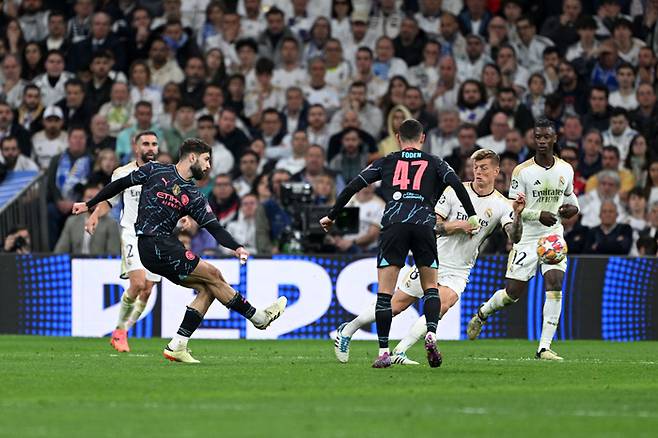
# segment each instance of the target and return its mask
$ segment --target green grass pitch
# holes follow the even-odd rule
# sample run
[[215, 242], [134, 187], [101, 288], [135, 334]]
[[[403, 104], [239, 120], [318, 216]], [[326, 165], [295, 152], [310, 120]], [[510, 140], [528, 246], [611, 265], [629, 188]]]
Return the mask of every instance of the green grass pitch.
[[658, 342], [610, 343], [589, 341], [557, 342], [554, 348], [567, 359], [563, 364], [532, 361], [535, 342], [508, 340], [441, 342], [445, 365], [438, 369], [428, 368], [420, 345], [408, 352], [422, 365], [378, 370], [369, 368], [377, 350], [374, 342], [353, 342], [350, 364], [339, 364], [334, 359], [332, 341], [229, 341], [193, 340], [190, 345], [201, 365], [174, 364], [164, 360], [160, 353], [166, 341], [158, 339], [131, 339], [132, 354], [116, 354], [106, 339], [84, 339], [17, 336], [0, 336], [0, 437], [358, 437], [381, 436], [413, 437], [492, 436], [502, 437], [577, 436], [621, 436], [626, 437], [657, 436], [658, 424]]

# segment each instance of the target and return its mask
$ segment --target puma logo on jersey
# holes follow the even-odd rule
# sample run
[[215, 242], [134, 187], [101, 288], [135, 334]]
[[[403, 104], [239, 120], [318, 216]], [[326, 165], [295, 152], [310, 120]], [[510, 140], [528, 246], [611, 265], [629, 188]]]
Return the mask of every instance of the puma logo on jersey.
[[167, 181], [163, 176], [161, 179], [163, 182], [166, 188], [167, 184], [168, 186], [169, 181]]

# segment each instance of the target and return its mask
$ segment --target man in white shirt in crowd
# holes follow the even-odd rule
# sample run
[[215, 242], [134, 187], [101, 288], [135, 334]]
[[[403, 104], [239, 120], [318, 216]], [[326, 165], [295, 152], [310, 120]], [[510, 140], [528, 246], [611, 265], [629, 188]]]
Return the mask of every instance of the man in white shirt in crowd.
[[306, 151], [309, 145], [306, 132], [302, 130], [298, 130], [292, 134], [291, 143], [292, 155], [281, 159], [277, 162], [276, 167], [278, 169], [285, 169], [292, 175], [301, 171], [306, 166], [305, 157]]
[[179, 85], [184, 79], [184, 75], [182, 70], [178, 64], [175, 58], [169, 56], [170, 51], [165, 41], [161, 38], [157, 38], [152, 41], [149, 51], [149, 55], [147, 62], [151, 75], [151, 84], [163, 88], [169, 82], [173, 82]]
[[3, 163], [8, 171], [38, 171], [39, 169], [37, 165], [29, 158], [20, 153], [17, 139], [11, 136], [7, 136], [0, 140], [0, 163]]
[[211, 116], [206, 115], [200, 117], [197, 121], [197, 129], [199, 137], [212, 148], [212, 164], [210, 174], [210, 178], [214, 179], [217, 175], [222, 174], [231, 173], [234, 168], [234, 157], [224, 144], [216, 140], [217, 129]]
[[258, 171], [260, 158], [258, 154], [252, 150], [249, 149], [244, 152], [240, 158], [239, 165], [240, 176], [233, 181], [234, 188], [239, 197], [243, 197], [252, 191], [253, 185], [258, 175]]
[[336, 112], [332, 117], [330, 127], [330, 132], [339, 132], [341, 129], [341, 123], [344, 113], [348, 110], [352, 110], [356, 112], [360, 121], [361, 128], [375, 138], [378, 138], [383, 122], [383, 118], [381, 110], [367, 101], [367, 87], [365, 82], [357, 81], [352, 83], [342, 109]]
[[386, 94], [389, 82], [375, 75], [373, 68], [374, 56], [372, 50], [368, 47], [360, 47], [357, 51], [355, 57], [355, 71], [354, 80], [364, 82], [367, 87], [367, 97], [369, 101], [378, 102], [382, 96]]
[[280, 54], [281, 58], [281, 63], [274, 71], [272, 81], [273, 85], [281, 89], [285, 90], [291, 87], [305, 87], [308, 83], [308, 75], [306, 70], [300, 64], [300, 43], [294, 37], [284, 37], [281, 46]]
[[376, 57], [373, 66], [373, 71], [376, 76], [383, 80], [388, 81], [395, 76], [406, 76], [408, 69], [405, 61], [394, 56], [395, 51], [393, 42], [391, 38], [383, 36], [377, 40], [375, 52], [376, 52]]
[[600, 214], [601, 206], [604, 201], [611, 201], [615, 203], [620, 214], [618, 220], [622, 224], [627, 218], [621, 213], [625, 211], [619, 195], [620, 185], [621, 184], [619, 175], [616, 171], [608, 170], [602, 170], [597, 174], [598, 184], [595, 190], [592, 190], [584, 195], [581, 195], [578, 199], [581, 209], [582, 217], [581, 224], [591, 228], [600, 225]]
[[327, 118], [326, 111], [322, 105], [317, 104], [309, 106], [308, 115], [308, 126], [306, 131], [309, 143], [321, 146], [326, 152], [328, 148], [329, 142], [331, 136], [329, 127], [327, 124]]
[[445, 108], [456, 107], [457, 105], [458, 92], [460, 87], [460, 83], [457, 76], [457, 65], [455, 60], [452, 56], [446, 55], [440, 59], [439, 64], [440, 79], [437, 85], [437, 87], [431, 99], [433, 102], [434, 107], [437, 112]]
[[492, 117], [490, 126], [491, 134], [484, 137], [480, 137], [477, 142], [479, 146], [485, 149], [490, 149], [499, 154], [505, 150], [506, 146], [506, 136], [510, 129], [508, 121], [508, 116], [502, 112], [498, 112]]
[[428, 132], [424, 149], [428, 152], [441, 158], [444, 158], [450, 155], [454, 149], [459, 147], [459, 142], [457, 137], [457, 133], [459, 128], [459, 112], [455, 109], [446, 109], [438, 113], [438, 127], [433, 129]]
[[[238, 241], [252, 254], [257, 254], [256, 243], [256, 212], [259, 204], [258, 197], [254, 194], [245, 194], [240, 201], [240, 211], [237, 219], [228, 223], [226, 226], [227, 231]], [[227, 249], [222, 247], [223, 251]]]
[[537, 35], [536, 31], [536, 27], [532, 19], [528, 16], [523, 16], [516, 22], [516, 28], [518, 32], [519, 40], [514, 46], [518, 55], [519, 63], [532, 72], [542, 71], [543, 63], [543, 53], [545, 48], [554, 45], [552, 41], [548, 38], [543, 36]]
[[63, 113], [60, 107], [52, 105], [45, 109], [43, 116], [43, 125], [44, 129], [33, 135], [32, 140], [33, 146], [32, 157], [38, 164], [41, 169], [47, 169], [52, 158], [66, 150], [68, 143], [67, 133], [62, 130], [63, 124]]
[[610, 127], [602, 133], [604, 146], [611, 145], [617, 147], [620, 154], [620, 158], [622, 162], [626, 159], [630, 148], [631, 140], [639, 133], [629, 126], [629, 120], [627, 111], [622, 108], [613, 108], [610, 112]]
[[458, 59], [457, 64], [458, 76], [460, 81], [464, 81], [468, 79], [480, 80], [483, 68], [491, 60], [485, 53], [485, 41], [483, 37], [477, 34], [471, 34], [466, 37], [466, 57]]
[[308, 68], [310, 79], [309, 84], [304, 89], [305, 98], [311, 105], [316, 104], [321, 104], [327, 112], [332, 113], [339, 108], [340, 104], [337, 90], [327, 84], [325, 79], [326, 71], [326, 64], [323, 58], [317, 57], [310, 60], [308, 64]]

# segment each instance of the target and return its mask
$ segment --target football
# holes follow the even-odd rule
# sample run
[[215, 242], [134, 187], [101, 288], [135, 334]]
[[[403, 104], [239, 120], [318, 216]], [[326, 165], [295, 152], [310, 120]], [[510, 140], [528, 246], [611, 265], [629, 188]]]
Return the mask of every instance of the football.
[[545, 236], [539, 239], [537, 249], [538, 256], [542, 263], [549, 264], [556, 264], [561, 262], [566, 257], [568, 249], [566, 243], [562, 237], [556, 234], [550, 234], [552, 235]]

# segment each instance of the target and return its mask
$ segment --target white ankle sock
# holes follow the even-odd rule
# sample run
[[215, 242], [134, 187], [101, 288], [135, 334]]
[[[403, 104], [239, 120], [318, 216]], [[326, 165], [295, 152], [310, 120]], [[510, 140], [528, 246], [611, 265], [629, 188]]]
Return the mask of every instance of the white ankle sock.
[[424, 337], [427, 332], [425, 315], [421, 315], [416, 321], [410, 330], [407, 334], [397, 345], [394, 350], [394, 354], [404, 353], [419, 340]]
[[180, 335], [177, 332], [168, 344], [168, 348], [173, 351], [178, 351], [187, 348], [187, 345], [190, 338]]
[[542, 331], [539, 346], [539, 351], [543, 348], [550, 349], [551, 343], [555, 334], [560, 319], [562, 304], [562, 291], [546, 291], [545, 303], [543, 309], [543, 320]]
[[480, 312], [486, 317], [487, 317], [506, 306], [507, 306], [519, 300], [515, 300], [508, 295], [505, 289], [500, 289], [495, 292], [484, 305], [480, 308]]
[[253, 324], [257, 325], [261, 325], [265, 323], [267, 317], [264, 311], [260, 309], [257, 309], [253, 316], [249, 319]]
[[374, 301], [369, 305], [354, 319], [347, 324], [342, 330], [342, 335], [352, 337], [354, 333], [367, 324], [375, 323], [375, 301]]

